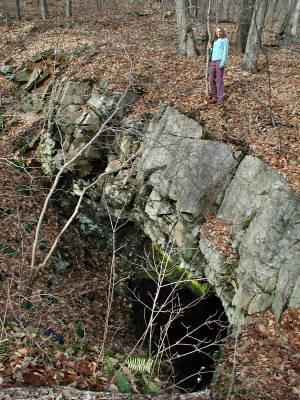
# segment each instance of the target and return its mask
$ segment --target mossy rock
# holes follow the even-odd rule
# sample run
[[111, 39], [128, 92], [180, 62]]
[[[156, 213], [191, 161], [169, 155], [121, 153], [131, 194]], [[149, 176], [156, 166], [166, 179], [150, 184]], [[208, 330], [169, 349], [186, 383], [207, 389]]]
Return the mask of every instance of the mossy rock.
[[208, 292], [209, 286], [207, 283], [202, 283], [195, 280], [189, 280], [190, 271], [182, 269], [179, 265], [173, 263], [171, 258], [169, 254], [166, 254], [155, 245], [153, 252], [153, 257], [154, 265], [151, 270], [145, 271], [140, 269], [137, 273], [137, 279], [149, 279], [151, 278], [156, 281], [158, 280], [158, 274], [162, 272], [165, 274], [164, 280], [170, 282], [175, 283], [180, 281], [178, 288], [187, 288], [193, 292], [196, 297], [201, 297]]

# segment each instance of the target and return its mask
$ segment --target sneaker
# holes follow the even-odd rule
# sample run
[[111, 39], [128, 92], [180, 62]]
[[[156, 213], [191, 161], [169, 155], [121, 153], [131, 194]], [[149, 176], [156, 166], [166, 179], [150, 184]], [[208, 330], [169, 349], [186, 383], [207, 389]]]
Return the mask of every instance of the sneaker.
[[224, 100], [218, 100], [216, 104], [216, 106], [221, 106], [224, 102]]

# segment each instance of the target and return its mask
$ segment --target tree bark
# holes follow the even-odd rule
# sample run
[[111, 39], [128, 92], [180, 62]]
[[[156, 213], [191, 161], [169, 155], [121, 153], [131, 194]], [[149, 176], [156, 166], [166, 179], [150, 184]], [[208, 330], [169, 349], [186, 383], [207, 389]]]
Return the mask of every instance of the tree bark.
[[236, 22], [237, 24], [237, 18], [238, 12], [240, 5], [240, 0], [233, 0], [229, 2], [229, 7], [227, 19], [228, 22]]
[[47, 5], [47, 1], [45, 0], [41, 0], [40, 2], [41, 6], [42, 16], [43, 20], [47, 20], [49, 19], [49, 15]]
[[20, 7], [19, 0], [15, 0], [15, 4], [16, 16], [17, 21], [21, 21], [21, 16]]
[[178, 54], [190, 58], [196, 58], [198, 53], [196, 47], [191, 22], [189, 4], [189, 0], [176, 0], [177, 27], [179, 34], [179, 39]]
[[198, 13], [198, 3], [197, 5], [198, 1], [196, 0], [189, 0], [190, 8], [190, 15], [194, 17], [197, 17]]
[[223, 3], [223, 4], [222, 21], [225, 22], [229, 20], [229, 14], [230, 4], [230, 0], [224, 0]]
[[292, 17], [291, 31], [291, 35], [296, 36], [297, 34], [297, 29], [299, 20], [300, 12], [300, 0], [298, 0], [297, 3], [295, 11]]
[[242, 0], [241, 10], [240, 11], [238, 25], [238, 29], [236, 38], [235, 43], [235, 48], [240, 51], [244, 53], [246, 48], [247, 40], [252, 18], [254, 3], [255, 5], [255, 0]]
[[[274, 0], [270, 3], [270, 7], [269, 8], [271, 16], [269, 16], [268, 22], [270, 22], [274, 27], [274, 25], [277, 21], [278, 15], [278, 5], [279, 5], [281, 0]], [[268, 19], [268, 16], [267, 17]]]
[[210, 96], [209, 95], [209, 71], [210, 53], [209, 44], [211, 41], [210, 26], [210, 22], [211, 4], [211, 0], [208, 0], [207, 16], [206, 27], [206, 34], [208, 42], [207, 41], [206, 54], [206, 72], [205, 76], [206, 88], [206, 97]]
[[292, 14], [293, 6], [294, 3], [293, 0], [286, 0], [285, 8], [286, 12], [285, 13], [284, 18], [278, 30], [277, 34], [280, 35], [287, 33], [289, 26], [291, 22], [291, 18]]
[[98, 1], [100, 0], [96, 0], [96, 7], [97, 11], [100, 11], [101, 9], [101, 2]]
[[66, 0], [66, 18], [71, 18], [72, 14], [72, 1], [70, 0]]
[[[131, 394], [133, 395], [118, 393], [89, 391], [85, 390], [80, 390], [70, 387], [58, 386], [53, 388], [49, 387], [33, 387], [7, 388], [1, 389], [2, 398], [9, 400], [16, 400], [20, 399], [27, 400], [31, 400], [41, 398], [44, 400], [63, 399], [72, 399], [83, 400], [90, 399], [105, 400], [112, 399], [110, 400], [123, 399], [144, 400], [150, 397], [153, 400], [174, 400], [179, 397], [178, 395], [155, 395], [149, 396], [141, 394]], [[210, 391], [206, 391], [197, 393], [197, 400], [210, 400]], [[180, 398], [184, 400], [191, 400], [195, 399], [195, 393], [189, 393], [180, 395]]]
[[257, 66], [261, 42], [261, 38], [268, 6], [269, 0], [256, 0], [255, 6], [253, 12], [252, 18], [247, 41], [244, 59], [243, 61], [242, 68], [243, 69], [250, 72], [255, 73], [259, 70]]
[[221, 18], [220, 19], [221, 9], [221, 4], [223, 4], [222, 2], [220, 5], [220, 0], [216, 0], [216, 4], [215, 17], [215, 21], [216, 25], [218, 25]]

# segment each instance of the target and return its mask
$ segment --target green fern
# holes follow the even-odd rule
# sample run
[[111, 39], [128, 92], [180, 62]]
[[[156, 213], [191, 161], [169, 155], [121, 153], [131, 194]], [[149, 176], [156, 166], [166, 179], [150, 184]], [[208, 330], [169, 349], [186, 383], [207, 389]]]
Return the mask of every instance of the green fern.
[[110, 361], [108, 357], [104, 357], [103, 362], [106, 375], [110, 378], [113, 376], [113, 365]]
[[153, 361], [154, 360], [137, 357], [135, 358], [131, 358], [128, 360], [127, 360], [126, 364], [129, 370], [137, 372], [146, 373], [150, 373], [151, 367], [153, 363]]
[[118, 387], [120, 392], [123, 393], [133, 393], [132, 388], [126, 375], [121, 371], [120, 370], [116, 376], [117, 387]]
[[151, 381], [144, 375], [142, 376], [146, 386], [145, 390], [146, 394], [162, 394], [162, 390], [158, 388], [156, 384], [152, 381]]

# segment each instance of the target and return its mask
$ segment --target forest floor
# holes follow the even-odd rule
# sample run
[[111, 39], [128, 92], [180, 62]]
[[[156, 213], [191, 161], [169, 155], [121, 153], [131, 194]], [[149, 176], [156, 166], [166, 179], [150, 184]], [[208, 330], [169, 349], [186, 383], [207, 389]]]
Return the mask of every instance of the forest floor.
[[[173, 11], [160, 3], [124, 6], [119, 9], [88, 13], [79, 10], [70, 22], [62, 17], [61, 3], [53, 1], [50, 8], [51, 21], [42, 22], [33, 3], [27, 5], [22, 23], [0, 15], [0, 67], [9, 58], [14, 65], [20, 65], [37, 53], [50, 50], [70, 55], [63, 71], [72, 74], [73, 80], [98, 82], [105, 78], [109, 83], [107, 94], [126, 86], [131, 72], [132, 86], [144, 93], [129, 111], [129, 118], [147, 123], [162, 104], [166, 103], [205, 126], [206, 138], [223, 141], [237, 149], [260, 158], [279, 172], [299, 196], [300, 192], [300, 128], [299, 124], [300, 104], [300, 43], [278, 37], [268, 28], [264, 31], [263, 48], [259, 60], [259, 73], [251, 74], [241, 69], [243, 55], [234, 50], [235, 24], [223, 24], [230, 37], [230, 51], [225, 73], [226, 101], [222, 107], [216, 108], [205, 94], [205, 43], [200, 40], [205, 33], [204, 17], [193, 20], [200, 55], [195, 61], [177, 56], [176, 20]], [[41, 175], [37, 163], [33, 163], [28, 178], [21, 169], [2, 168], [0, 180], [1, 194], [1, 278], [0, 287], [1, 323], [9, 316], [13, 323], [2, 328], [0, 360], [0, 388], [27, 385], [37, 386], [63, 384], [70, 384], [81, 389], [104, 390], [110, 377], [104, 374], [101, 347], [107, 309], [107, 296], [111, 259], [96, 242], [85, 243], [71, 229], [61, 243], [62, 255], [72, 265], [72, 273], [60, 278], [60, 286], [53, 285], [49, 288], [45, 279], [37, 281], [33, 294], [33, 308], [25, 311], [21, 306], [24, 290], [25, 260], [29, 260], [34, 231], [49, 185], [49, 179]], [[211, 388], [211, 398], [226, 399], [300, 399], [300, 315], [297, 310], [287, 309], [278, 323], [270, 311], [254, 317], [225, 343], [221, 351], [219, 374]], [[13, 148], [20, 135], [41, 128], [42, 115], [18, 112], [16, 85], [0, 74], [1, 116], [1, 157], [11, 160], [15, 159]], [[130, 318], [131, 303], [125, 297], [116, 294], [108, 323], [109, 330], [105, 349], [114, 361], [122, 358], [123, 352], [129, 354], [136, 342]], [[53, 203], [43, 234], [43, 241], [46, 248], [58, 232], [63, 218], [57, 214]], [[50, 330], [60, 333], [69, 345], [67, 357], [65, 347], [59, 347], [35, 332]], [[117, 260], [117, 269], [122, 270], [122, 260]], [[38, 257], [42, 258], [44, 249], [38, 249]], [[171, 11], [171, 16], [166, 18], [166, 11]], [[157, 379], [157, 387], [164, 384]], [[275, 126], [271, 124], [270, 110]], [[134, 354], [143, 354], [140, 348]], [[44, 272], [49, 277], [51, 270]]]

